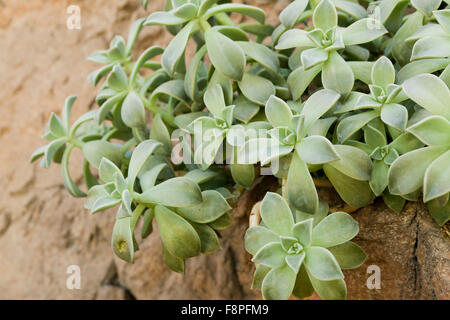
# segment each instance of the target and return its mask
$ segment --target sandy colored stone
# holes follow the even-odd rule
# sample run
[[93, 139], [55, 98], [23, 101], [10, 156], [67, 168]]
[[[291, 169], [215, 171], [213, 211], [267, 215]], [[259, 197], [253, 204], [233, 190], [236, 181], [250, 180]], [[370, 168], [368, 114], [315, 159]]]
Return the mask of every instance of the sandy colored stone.
[[[83, 209], [84, 200], [71, 198], [63, 188], [59, 167], [54, 164], [49, 171], [27, 163], [31, 152], [44, 143], [41, 137], [50, 112], [59, 112], [66, 96], [76, 94], [80, 97], [73, 109], [73, 119], [88, 111], [97, 92], [87, 81], [88, 74], [96, 68], [95, 64], [86, 61], [86, 57], [95, 50], [104, 49], [116, 33], [125, 37], [132, 21], [147, 14], [140, 8], [138, 0], [105, 1], [95, 0], [1, 0], [0, 5], [0, 109], [2, 113], [0, 120], [0, 190], [0, 262], [0, 299], [11, 299], [252, 299], [261, 297], [259, 292], [250, 290], [253, 268], [249, 254], [245, 252], [243, 239], [248, 223], [248, 213], [255, 202], [261, 199], [266, 191], [275, 189], [274, 181], [268, 178], [251, 190], [244, 193], [233, 211], [234, 225], [221, 233], [223, 250], [210, 255], [189, 259], [185, 276], [170, 272], [162, 262], [160, 240], [157, 229], [150, 237], [141, 242], [135, 264], [131, 265], [114, 258], [110, 246], [110, 237], [115, 217], [114, 210], [93, 216]], [[361, 231], [356, 240], [367, 252], [370, 258], [359, 270], [345, 272], [350, 299], [448, 299], [450, 291], [450, 242], [444, 238], [441, 229], [432, 221], [422, 204], [410, 203], [403, 214], [398, 215], [387, 209], [380, 200], [373, 205], [361, 210], [353, 215], [359, 221]], [[144, 28], [136, 54], [149, 45], [167, 45], [170, 39], [161, 27]], [[66, 9], [70, 3], [79, 5], [82, 13], [82, 30], [68, 30], [66, 26]], [[268, 22], [276, 23], [278, 13], [289, 1], [247, 1], [252, 4], [260, 4], [269, 14]], [[71, 265], [79, 265], [81, 270], [81, 290], [70, 290], [66, 288], [67, 268]], [[367, 267], [373, 264], [381, 267], [381, 290], [367, 290]], [[71, 164], [74, 179], [81, 180], [80, 153], [76, 153]], [[330, 201], [332, 206], [341, 204], [334, 193], [321, 189], [320, 198]], [[149, 2], [149, 12], [162, 9], [163, 0]]]

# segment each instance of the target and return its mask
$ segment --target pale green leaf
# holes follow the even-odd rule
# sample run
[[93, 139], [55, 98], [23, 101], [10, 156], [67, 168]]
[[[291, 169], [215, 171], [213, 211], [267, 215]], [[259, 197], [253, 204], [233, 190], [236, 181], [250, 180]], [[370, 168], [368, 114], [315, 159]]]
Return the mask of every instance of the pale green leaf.
[[450, 192], [450, 169], [449, 165], [450, 161], [450, 151], [448, 151], [440, 156], [430, 164], [425, 173], [424, 178], [423, 192], [424, 194], [423, 201], [426, 202], [437, 198], [446, 194]]
[[383, 35], [388, 32], [380, 22], [373, 18], [365, 18], [355, 22], [343, 30], [342, 32], [344, 43], [347, 46], [366, 43], [375, 40]]
[[341, 94], [348, 94], [352, 90], [354, 83], [354, 79], [353, 71], [344, 59], [335, 51], [334, 51], [329, 54], [328, 60], [324, 63], [322, 71], [322, 81], [323, 85], [326, 89], [330, 89], [335, 91]]
[[312, 239], [313, 224], [314, 220], [313, 218], [309, 218], [309, 219], [299, 222], [296, 223], [293, 227], [293, 234], [303, 246], [310, 246]]
[[334, 27], [337, 26], [338, 18], [336, 9], [333, 3], [329, 0], [322, 0], [319, 4], [315, 9], [313, 15], [313, 23], [315, 27], [320, 29], [325, 32]]
[[310, 136], [301, 140], [301, 142], [297, 144], [296, 149], [301, 159], [307, 163], [314, 164], [321, 164], [339, 160], [340, 158], [334, 147], [328, 139], [324, 137], [320, 136]]
[[398, 130], [403, 131], [405, 130], [408, 119], [408, 113], [407, 109], [403, 105], [397, 104], [385, 104], [382, 108], [380, 117], [383, 122], [389, 125]]
[[295, 284], [296, 278], [296, 274], [287, 264], [283, 264], [283, 265], [268, 272], [266, 276], [263, 281], [261, 290], [263, 295], [264, 299], [269, 300], [284, 300], [288, 299], [291, 294]]
[[255, 255], [252, 260], [255, 264], [262, 264], [272, 268], [280, 267], [284, 262], [285, 258], [287, 254], [282, 247], [281, 243], [277, 242], [272, 242], [274, 243], [269, 243], [260, 249]]
[[165, 50], [162, 56], [161, 61], [162, 66], [169, 75], [173, 75], [181, 58], [185, 51], [186, 45], [188, 41], [190, 35], [195, 26], [195, 23], [189, 23], [179, 31], [175, 37], [172, 40]]
[[271, 96], [275, 94], [275, 88], [271, 81], [265, 78], [248, 73], [244, 73], [242, 80], [238, 84], [239, 88], [244, 96], [249, 100], [261, 106], [265, 105]]
[[403, 88], [407, 96], [415, 102], [430, 112], [436, 115], [441, 115], [450, 120], [450, 109], [447, 104], [450, 99], [450, 91], [446, 84], [442, 80], [435, 76], [430, 74], [423, 74], [415, 77], [404, 82]]
[[280, 20], [283, 25], [288, 29], [291, 29], [297, 22], [297, 21], [302, 14], [306, 8], [308, 4], [308, 0], [295, 0], [282, 10], [280, 14]]
[[230, 79], [238, 81], [242, 80], [246, 63], [245, 55], [240, 46], [227, 37], [216, 31], [212, 30], [207, 30], [205, 33], [205, 39], [209, 57], [213, 65], [217, 69]]
[[135, 196], [137, 201], [146, 204], [159, 204], [174, 207], [187, 207], [197, 205], [201, 203], [203, 199], [202, 196], [201, 191], [198, 185], [190, 179], [182, 177], [167, 180], [147, 190], [140, 195]]
[[359, 230], [358, 222], [355, 220], [348, 214], [344, 212], [334, 212], [323, 219], [318, 225], [314, 227], [312, 234], [312, 246], [318, 246], [327, 248], [335, 246], [346, 242], [352, 239], [358, 234]]
[[446, 118], [439, 116], [430, 116], [416, 123], [406, 130], [411, 133], [419, 139], [424, 143], [428, 145], [434, 146], [445, 145], [450, 146], [450, 123]]
[[342, 244], [329, 248], [328, 249], [334, 256], [340, 265], [341, 269], [354, 269], [360, 267], [364, 262], [367, 256], [363, 250], [354, 242], [349, 241]]
[[286, 201], [279, 195], [275, 193], [268, 192], [265, 196], [261, 204], [260, 211], [262, 220], [266, 226], [274, 232], [279, 235], [290, 236], [292, 232], [292, 226], [294, 225], [294, 221], [292, 213]]
[[297, 153], [294, 153], [288, 174], [286, 187], [287, 195], [291, 204], [298, 210], [308, 213], [313, 214], [317, 211], [319, 203], [317, 191], [306, 163], [302, 160], [300, 158]]
[[344, 277], [338, 263], [335, 258], [327, 249], [320, 247], [313, 247], [305, 248], [306, 256], [304, 263], [307, 271], [316, 278], [323, 281], [328, 281], [332, 280], [343, 279]]
[[390, 192], [395, 195], [406, 195], [416, 191], [423, 185], [424, 175], [429, 165], [436, 159], [446, 151], [447, 147], [426, 147], [409, 152], [401, 156], [392, 164], [388, 174], [388, 183]]
[[208, 223], [214, 221], [227, 212], [232, 209], [231, 208], [228, 203], [220, 193], [214, 190], [207, 190], [202, 192], [202, 196], [203, 200], [200, 204], [195, 205], [191, 207], [179, 208], [178, 213], [185, 218], [191, 221], [198, 223]]
[[270, 123], [274, 128], [279, 127], [288, 127], [291, 123], [293, 116], [292, 112], [287, 103], [275, 96], [271, 95], [266, 104], [265, 109], [265, 113], [267, 118]]
[[267, 228], [262, 226], [255, 226], [248, 229], [245, 235], [245, 248], [250, 254], [255, 255], [261, 248], [270, 243], [276, 242], [280, 241], [279, 235], [275, 233]]

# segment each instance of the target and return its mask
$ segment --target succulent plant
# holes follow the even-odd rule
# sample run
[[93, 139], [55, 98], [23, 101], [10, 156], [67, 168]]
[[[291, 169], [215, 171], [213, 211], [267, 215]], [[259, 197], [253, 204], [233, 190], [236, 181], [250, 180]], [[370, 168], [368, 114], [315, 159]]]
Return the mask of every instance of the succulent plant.
[[[392, 163], [388, 176], [391, 193], [399, 195], [404, 195], [423, 190], [423, 202], [435, 201], [435, 205], [430, 211], [437, 222], [442, 224], [450, 219], [450, 213], [444, 209], [447, 202], [450, 189], [450, 183], [448, 166], [450, 158], [450, 110], [447, 102], [450, 97], [450, 90], [442, 80], [433, 75], [423, 74], [407, 80], [403, 85], [405, 91], [409, 98], [427, 110], [429, 114], [419, 121], [408, 127], [407, 131], [415, 136], [427, 146], [416, 149], [401, 156]], [[435, 207], [440, 208], [439, 212]]]
[[335, 91], [343, 95], [350, 93], [353, 87], [355, 78], [352, 69], [339, 52], [343, 50], [356, 53], [363, 60], [367, 60], [369, 52], [358, 45], [372, 41], [384, 35], [387, 31], [382, 24], [373, 18], [366, 18], [360, 19], [345, 28], [338, 27], [338, 16], [336, 8], [331, 0], [323, 0], [315, 7], [312, 19], [313, 23], [313, 29], [309, 31], [298, 29], [293, 29], [286, 32], [281, 36], [275, 48], [281, 50], [297, 47], [301, 48], [291, 58], [297, 58], [297, 62], [291, 62], [295, 69], [287, 80], [294, 99], [300, 98], [313, 79], [321, 72], [321, 79], [324, 87]]
[[253, 288], [261, 289], [264, 299], [287, 299], [292, 294], [300, 298], [308, 297], [315, 292], [323, 299], [345, 299], [347, 289], [341, 269], [351, 269], [359, 267], [364, 261], [366, 256], [363, 250], [356, 244], [350, 241], [359, 231], [358, 223], [348, 214], [344, 212], [334, 212], [328, 216], [328, 206], [322, 202], [319, 211], [315, 215], [293, 214], [286, 200], [278, 194], [268, 192], [263, 200], [260, 209], [262, 224], [248, 229], [245, 238], [246, 250], [253, 255], [252, 261], [257, 264], [254, 276]]
[[[76, 96], [68, 97], [60, 116], [51, 113], [43, 138], [50, 142], [33, 153], [31, 161], [41, 158], [41, 166], [48, 168], [52, 162], [61, 164], [64, 185], [72, 196], [87, 198], [85, 207], [94, 213], [117, 207], [116, 222], [112, 232], [112, 250], [122, 259], [132, 263], [140, 240], [152, 234], [153, 224], [158, 227], [162, 243], [164, 260], [170, 269], [183, 274], [185, 259], [220, 249], [220, 232], [232, 224], [232, 209], [244, 189], [257, 188], [257, 175], [270, 165], [282, 193], [266, 193], [261, 205], [262, 224], [253, 222], [245, 237], [245, 245], [256, 265], [253, 287], [261, 290], [265, 299], [285, 299], [292, 295], [302, 298], [317, 292], [323, 299], [341, 299], [346, 297], [346, 286], [341, 269], [356, 268], [363, 263], [366, 254], [351, 240], [358, 232], [358, 224], [349, 214], [381, 197], [389, 208], [400, 214], [407, 201], [424, 201], [434, 219], [441, 226], [450, 221], [450, 66], [450, 10], [448, 0], [390, 0], [368, 1], [346, 0], [294, 0], [282, 11], [279, 25], [266, 24], [264, 11], [255, 7], [223, 0], [167, 0], [164, 10], [139, 19], [131, 25], [127, 41], [118, 35], [111, 41], [109, 49], [96, 52], [87, 59], [103, 65], [89, 75], [89, 82], [99, 87], [95, 102], [98, 106], [71, 124], [69, 115]], [[166, 48], [151, 45], [135, 57], [140, 32], [155, 25], [164, 26], [175, 36]], [[317, 191], [323, 180], [337, 192], [345, 204], [341, 212], [332, 212]], [[70, 177], [69, 158], [75, 148], [82, 150], [84, 187]], [[246, 17], [237, 23], [231, 12]], [[141, 237], [135, 237], [136, 227], [141, 228]], [[141, 0], [145, 9], [149, 1]]]

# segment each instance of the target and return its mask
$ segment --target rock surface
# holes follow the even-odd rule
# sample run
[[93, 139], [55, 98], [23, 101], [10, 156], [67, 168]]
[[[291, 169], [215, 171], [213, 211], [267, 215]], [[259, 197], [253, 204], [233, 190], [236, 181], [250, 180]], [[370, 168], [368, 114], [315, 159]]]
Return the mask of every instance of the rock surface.
[[[266, 190], [273, 188], [273, 180], [266, 179], [251, 191], [245, 192], [232, 214], [235, 222], [233, 227], [221, 233], [223, 250], [210, 255], [194, 258], [187, 262], [187, 271], [184, 277], [169, 271], [162, 262], [160, 240], [157, 231], [140, 244], [141, 248], [133, 265], [115, 259], [109, 247], [110, 237], [115, 217], [112, 211], [93, 216], [83, 209], [83, 199], [72, 199], [64, 190], [58, 165], [47, 171], [27, 162], [31, 152], [43, 143], [41, 136], [50, 112], [59, 112], [66, 96], [76, 93], [80, 98], [74, 106], [73, 117], [77, 117], [91, 107], [96, 92], [85, 79], [96, 66], [84, 59], [92, 52], [106, 47], [115, 34], [126, 36], [128, 27], [135, 18], [147, 15], [136, 0], [103, 1], [99, 0], [0, 0], [0, 98], [0, 144], [2, 148], [0, 155], [0, 233], [0, 299], [217, 299], [245, 299], [260, 298], [259, 292], [249, 290], [253, 267], [243, 247], [243, 236], [248, 224], [248, 213], [255, 202], [261, 198]], [[386, 208], [381, 201], [354, 214], [362, 229], [356, 240], [370, 256], [360, 269], [345, 272], [350, 299], [450, 299], [450, 243], [420, 203], [409, 203], [402, 214], [398, 215]], [[145, 28], [140, 38], [140, 49], [153, 44], [166, 45], [170, 39], [162, 28]], [[66, 27], [67, 7], [73, 3], [81, 7], [81, 30], [70, 30]], [[66, 272], [70, 265], [79, 265], [81, 272], [81, 289], [67, 290], [66, 281], [71, 275]], [[381, 289], [368, 290], [366, 284], [369, 275], [366, 268], [376, 264], [381, 270]], [[288, 2], [284, 0], [273, 3], [257, 1], [269, 14], [269, 22], [277, 22], [277, 14]], [[328, 190], [322, 190], [320, 195], [338, 206], [340, 202]], [[75, 178], [81, 179], [81, 166], [74, 160], [71, 167]], [[150, 1], [149, 11], [161, 10], [163, 0]]]

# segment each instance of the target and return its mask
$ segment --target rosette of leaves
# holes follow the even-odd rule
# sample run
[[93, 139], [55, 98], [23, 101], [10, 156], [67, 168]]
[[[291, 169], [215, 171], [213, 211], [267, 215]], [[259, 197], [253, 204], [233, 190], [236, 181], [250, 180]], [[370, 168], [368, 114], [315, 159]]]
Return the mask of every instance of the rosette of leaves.
[[[169, 124], [173, 125], [174, 117], [170, 108], [174, 106], [170, 103], [167, 109], [156, 105], [155, 101], [159, 95], [164, 94], [170, 96], [174, 96], [183, 102], [183, 97], [178, 97], [176, 93], [177, 87], [177, 82], [169, 81], [167, 74], [163, 71], [154, 73], [141, 84], [138, 78], [140, 68], [144, 66], [146, 61], [162, 53], [163, 49], [159, 47], [151, 47], [144, 51], [133, 66], [130, 77], [120, 65], [115, 65], [109, 75], [105, 84], [97, 97], [100, 107], [96, 120], [100, 124], [105, 120], [111, 120], [119, 130], [124, 131], [131, 129], [134, 137], [139, 141], [148, 140], [148, 134], [146, 116], [146, 109], [149, 109], [156, 116], [162, 117]], [[150, 97], [146, 97], [149, 91], [151, 91]]]
[[[312, 214], [318, 210], [319, 202], [317, 191], [310, 170], [316, 171], [323, 167], [327, 175], [343, 199], [351, 205], [359, 208], [374, 200], [367, 182], [370, 178], [372, 167], [371, 161], [367, 154], [355, 147], [342, 145], [334, 145], [325, 137], [329, 127], [334, 120], [321, 122], [317, 121], [334, 106], [340, 97], [338, 93], [327, 89], [323, 89], [313, 94], [304, 104], [299, 114], [294, 115], [288, 104], [275, 96], [271, 96], [265, 107], [266, 118], [273, 128], [269, 132], [269, 137], [263, 138], [250, 139], [241, 149], [240, 155], [246, 155], [251, 163], [260, 162], [264, 165], [290, 154], [294, 151], [286, 179], [286, 190], [289, 201], [297, 209]], [[347, 187], [353, 185], [360, 190], [358, 196], [352, 195], [354, 189]], [[348, 176], [347, 183], [339, 183]], [[353, 179], [362, 183], [352, 183]]]
[[89, 163], [97, 167], [100, 163], [101, 158], [104, 157], [120, 165], [122, 157], [119, 146], [100, 138], [109, 136], [110, 128], [94, 126], [88, 126], [95, 118], [97, 110], [93, 110], [86, 113], [70, 126], [70, 115], [72, 107], [76, 99], [75, 95], [66, 98], [61, 117], [52, 113], [46, 127], [44, 138], [49, 141], [48, 145], [39, 148], [31, 155], [31, 163], [42, 157], [41, 164], [42, 167], [49, 168], [52, 162], [61, 163], [62, 179], [66, 189], [73, 197], [85, 197], [86, 195], [73, 180], [70, 174], [69, 165], [69, 160], [74, 148], [81, 148], [85, 157], [83, 171], [86, 184], [88, 188], [98, 183], [90, 170]]
[[322, 0], [314, 10], [313, 19], [314, 28], [309, 31], [301, 29], [293, 29], [286, 32], [281, 36], [275, 49], [280, 50], [299, 48], [290, 58], [297, 61], [291, 64], [293, 71], [287, 80], [290, 90], [295, 101], [299, 99], [316, 76], [321, 73], [323, 87], [333, 90], [343, 95], [350, 93], [354, 85], [355, 77], [351, 67], [339, 53], [345, 50], [363, 51], [361, 60], [367, 60], [369, 51], [357, 45], [373, 41], [388, 32], [380, 22], [372, 18], [365, 18], [357, 21], [345, 28], [338, 27], [338, 16], [335, 5], [329, 0]]
[[187, 127], [187, 130], [191, 132], [194, 136], [195, 151], [194, 154], [194, 163], [201, 164], [200, 168], [204, 170], [208, 169], [213, 163], [217, 157], [227, 157], [220, 150], [223, 145], [229, 143], [233, 150], [232, 159], [230, 166], [231, 172], [233, 177], [236, 182], [245, 187], [250, 187], [255, 177], [255, 172], [253, 164], [243, 164], [236, 161], [237, 155], [238, 141], [233, 140], [239, 140], [238, 135], [246, 129], [241, 125], [233, 125], [235, 105], [226, 106], [222, 88], [218, 83], [209, 87], [206, 91], [204, 97], [204, 101], [211, 116], [201, 116], [192, 121]]
[[[373, 65], [371, 71], [371, 80], [369, 86], [370, 94], [366, 94], [358, 92], [352, 92], [346, 101], [339, 105], [335, 113], [338, 114], [345, 114], [345, 117], [338, 123], [336, 134], [339, 142], [344, 143], [368, 123], [374, 119], [379, 118], [387, 127], [394, 138], [401, 134], [406, 128], [409, 116], [407, 108], [400, 103], [408, 99], [403, 93], [401, 86], [395, 84], [396, 72], [392, 63], [387, 57], [380, 57]], [[357, 112], [357, 114], [351, 115], [347, 115], [351, 112]]]
[[447, 85], [438, 77], [428, 74], [422, 74], [408, 80], [403, 84], [404, 91], [409, 98], [426, 110], [430, 113], [421, 120], [407, 128], [407, 131], [415, 136], [427, 146], [409, 152], [401, 156], [394, 161], [389, 171], [389, 189], [392, 194], [403, 195], [423, 191], [423, 202], [430, 202], [431, 213], [437, 222], [442, 225], [450, 219], [450, 211], [447, 205], [450, 188], [450, 170], [448, 165], [450, 158], [450, 109], [448, 103], [450, 96], [450, 91]]
[[196, 145], [194, 157], [195, 163], [201, 163], [202, 169], [206, 170], [213, 163], [220, 148], [229, 131], [233, 125], [233, 114], [235, 106], [234, 105], [226, 106], [222, 87], [218, 84], [216, 84], [207, 89], [204, 96], [204, 101], [211, 116], [201, 116], [192, 121], [187, 127], [187, 130], [194, 134], [195, 143]]
[[[102, 184], [93, 187], [89, 190], [86, 204], [86, 208], [95, 213], [111, 208], [120, 204], [112, 236], [112, 249], [119, 258], [133, 263], [134, 253], [137, 249], [137, 245], [134, 235], [134, 229], [139, 219], [143, 217], [142, 238], [147, 237], [152, 231], [152, 222], [154, 217], [159, 229], [163, 245], [164, 260], [171, 269], [177, 272], [184, 272], [184, 260], [202, 253], [209, 253], [221, 247], [214, 227], [216, 223], [219, 228], [223, 225], [224, 216], [231, 208], [220, 192], [213, 190], [202, 191], [193, 177], [172, 177], [173, 173], [165, 159], [156, 153], [157, 149], [163, 147], [161, 143], [153, 140], [146, 140], [138, 145], [132, 154], [126, 177], [113, 162], [103, 158], [99, 168], [99, 177]], [[165, 181], [157, 184], [162, 177]]]
[[404, 206], [406, 199], [413, 200], [413, 195], [400, 196], [391, 194], [388, 189], [388, 171], [392, 163], [401, 155], [418, 148], [423, 147], [423, 143], [410, 133], [408, 132], [403, 133], [388, 143], [389, 136], [386, 131], [385, 126], [379, 117], [372, 120], [362, 128], [363, 134], [364, 142], [349, 139], [346, 143], [355, 147], [359, 148], [368, 154], [371, 159], [373, 164], [369, 182], [370, 188], [375, 196], [382, 196], [387, 206], [399, 214]]
[[[184, 54], [189, 38], [194, 37], [200, 46], [206, 43], [206, 50], [213, 66], [227, 77], [238, 81], [242, 80], [246, 63], [245, 53], [241, 47], [232, 40], [241, 40], [248, 41], [248, 37], [245, 31], [231, 21], [227, 13], [235, 12], [254, 18], [264, 29], [265, 14], [263, 10], [252, 6], [231, 3], [217, 4], [218, 1], [201, 0], [203, 1], [167, 1], [166, 6], [166, 11], [153, 13], [145, 20], [145, 25], [165, 25], [176, 34], [162, 55], [161, 63], [163, 68], [170, 76], [174, 76], [177, 72], [184, 74], [186, 70]], [[248, 32], [256, 29], [256, 33], [262, 29], [257, 28], [245, 28]], [[179, 26], [175, 31], [174, 26]]]
[[[145, 19], [137, 19], [132, 25], [129, 32], [127, 42], [120, 36], [114, 37], [110, 44], [109, 50], [103, 50], [97, 51], [88, 57], [88, 60], [97, 63], [105, 65], [91, 73], [88, 78], [91, 84], [95, 85], [112, 70], [115, 65], [119, 64], [127, 70], [131, 71], [132, 65], [132, 49], [142, 29]], [[148, 66], [155, 69], [155, 65], [149, 64]]]
[[347, 289], [341, 269], [351, 269], [359, 267], [364, 261], [366, 256], [363, 250], [356, 244], [350, 241], [359, 231], [358, 223], [348, 214], [343, 212], [336, 212], [328, 215], [328, 206], [323, 203], [317, 215], [294, 215], [284, 198], [277, 194], [268, 192], [263, 200], [260, 209], [262, 224], [248, 229], [245, 236], [245, 246], [247, 251], [254, 256], [252, 260], [257, 266], [254, 274], [253, 288], [262, 290], [263, 299], [287, 299], [292, 294], [300, 298], [308, 297], [315, 292], [323, 299], [345, 299]]

